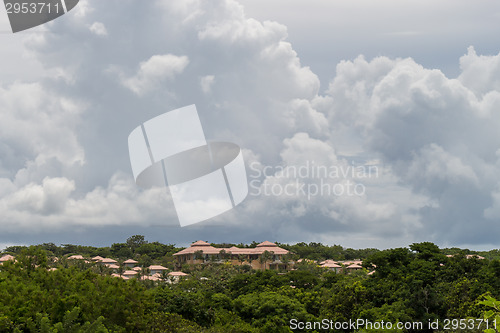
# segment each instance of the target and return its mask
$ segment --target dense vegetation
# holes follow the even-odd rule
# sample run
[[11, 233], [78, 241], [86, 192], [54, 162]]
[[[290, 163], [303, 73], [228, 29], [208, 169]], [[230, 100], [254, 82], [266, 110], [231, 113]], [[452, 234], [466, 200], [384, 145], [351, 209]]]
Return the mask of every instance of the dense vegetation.
[[[97, 255], [119, 259], [135, 258], [144, 266], [156, 263], [174, 267], [172, 254], [180, 250], [174, 246], [148, 242], [141, 236], [133, 236], [126, 242], [103, 248], [69, 245], [44, 244], [30, 247], [11, 247], [3, 250], [16, 256], [16, 262], [9, 261], [0, 266], [0, 332], [290, 332], [290, 320], [318, 322], [324, 319], [341, 322], [363, 318], [371, 321], [427, 323], [445, 319], [490, 318], [498, 317], [500, 289], [500, 263], [497, 250], [478, 254], [488, 258], [484, 260], [466, 256], [471, 251], [456, 249], [440, 249], [432, 243], [417, 243], [409, 247], [380, 251], [373, 249], [361, 250], [345, 249], [339, 246], [326, 246], [318, 243], [278, 244], [293, 252], [292, 258], [325, 259], [363, 259], [364, 270], [348, 274], [327, 271], [308, 261], [297, 264], [295, 270], [286, 272], [267, 271], [254, 271], [248, 266], [233, 266], [229, 263], [186, 266], [181, 269], [191, 275], [176, 283], [131, 280], [127, 281], [111, 276], [96, 265], [69, 261], [62, 257], [72, 254]], [[482, 332], [487, 327], [483, 326], [479, 329], [447, 330], [447, 332]], [[306, 328], [295, 332], [314, 332]], [[55, 262], [51, 259], [55, 256], [62, 258]], [[368, 274], [375, 267], [375, 274]], [[58, 269], [49, 271], [50, 266]]]

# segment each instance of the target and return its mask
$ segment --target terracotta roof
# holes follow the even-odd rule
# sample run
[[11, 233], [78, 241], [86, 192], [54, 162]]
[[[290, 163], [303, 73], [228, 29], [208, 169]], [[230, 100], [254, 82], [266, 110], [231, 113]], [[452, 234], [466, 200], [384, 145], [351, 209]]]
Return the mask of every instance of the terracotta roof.
[[78, 260], [82, 260], [85, 258], [81, 255], [73, 255], [69, 257], [66, 259], [74, 260], [72, 259]]
[[233, 247], [226, 249], [225, 248], [226, 252], [236, 255], [241, 254], [251, 254], [253, 249], [245, 248], [238, 248], [233, 246]]
[[100, 261], [105, 258], [101, 257], [102, 256], [96, 256], [92, 258], [91, 259], [91, 260], [96, 261]]
[[265, 241], [257, 245], [257, 247], [276, 247], [278, 246], [274, 243], [267, 241]]
[[221, 250], [226, 250], [227, 252], [227, 249], [221, 248], [216, 248], [207, 243], [203, 241], [198, 241], [194, 243], [189, 247], [174, 254], [174, 256], [176, 255], [189, 254], [193, 254], [197, 251], [201, 251], [205, 254], [216, 254], [220, 253]]
[[339, 268], [343, 267], [335, 263], [331, 263], [331, 262], [329, 263], [325, 263], [321, 265], [321, 267], [330, 268]]
[[466, 255], [467, 260], [468, 259], [475, 258], [482, 260], [486, 259], [485, 258], [479, 255], [475, 254], [468, 254], [470, 255]]
[[241, 254], [261, 254], [266, 251], [270, 252], [274, 252], [274, 254], [286, 254], [290, 251], [288, 251], [279, 247], [275, 244], [267, 241], [258, 244], [256, 248], [239, 248], [235, 247], [227, 248], [216, 248], [203, 241], [199, 241], [194, 243], [190, 247], [173, 254], [174, 256], [181, 255], [189, 254], [193, 254], [197, 251], [201, 251], [205, 254], [219, 254], [223, 250], [227, 253], [236, 255]]
[[130, 276], [134, 276], [137, 275], [137, 272], [133, 270], [127, 270], [123, 272], [122, 275]]
[[170, 276], [188, 276], [188, 274], [181, 272], [171, 272], [167, 274]]
[[118, 274], [115, 273], [110, 276], [117, 277], [121, 278], [125, 280], [129, 280], [129, 277], [123, 276], [123, 275], [121, 276]]
[[265, 252], [265, 251], [272, 252], [277, 255], [287, 254], [290, 252], [275, 245], [273, 246], [258, 246], [258, 247], [254, 249], [253, 253], [257, 254], [261, 254]]
[[305, 262], [309, 263], [313, 263], [315, 261], [310, 259], [304, 258], [300, 258], [302, 259], [298, 259], [297, 262], [298, 263]]
[[168, 270], [168, 269], [160, 265], [152, 265], [148, 267], [150, 268], [148, 269], [153, 270]]
[[333, 260], [328, 259], [326, 260], [325, 260], [319, 263], [322, 265], [325, 264], [338, 264], [338, 262]]
[[[475, 258], [482, 260], [486, 259], [485, 258], [485, 257], [475, 254], [469, 254], [465, 256], [467, 260], [468, 259]], [[454, 255], [446, 255], [446, 257], [450, 258], [456, 256]]]
[[352, 264], [350, 265], [346, 268], [351, 269], [356, 269], [361, 268], [363, 267], [357, 264]]
[[5, 255], [0, 258], [0, 262], [3, 262], [16, 259], [13, 257], [15, 256], [9, 255]]
[[132, 268], [132, 270], [137, 271], [141, 271], [141, 267], [136, 267]]
[[122, 263], [127, 264], [135, 264], [139, 262], [132, 259], [129, 259], [125, 261]]
[[194, 246], [212, 246], [209, 243], [201, 240], [197, 241], [191, 244], [192, 248]]
[[114, 264], [106, 264], [106, 266], [112, 269], [119, 269], [120, 267], [118, 265]]
[[104, 258], [100, 261], [103, 263], [116, 264], [117, 262], [116, 260], [109, 258]]

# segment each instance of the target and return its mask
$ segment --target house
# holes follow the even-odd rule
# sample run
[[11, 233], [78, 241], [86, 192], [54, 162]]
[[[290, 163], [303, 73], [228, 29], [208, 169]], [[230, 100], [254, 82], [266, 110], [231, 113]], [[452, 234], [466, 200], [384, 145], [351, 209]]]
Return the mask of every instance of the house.
[[475, 259], [484, 260], [485, 258], [485, 257], [475, 254], [468, 254], [470, 255], [466, 255], [466, 259], [477, 258]]
[[361, 267], [360, 265], [356, 263], [353, 263], [346, 267], [346, 269], [349, 273], [350, 272], [360, 270], [362, 269], [362, 265]]
[[177, 266], [184, 264], [200, 264], [212, 262], [216, 263], [229, 262], [234, 265], [241, 265], [246, 264], [255, 269], [269, 269], [287, 268], [288, 263], [285, 256], [289, 251], [279, 247], [274, 243], [267, 241], [260, 243], [254, 248], [239, 248], [235, 247], [225, 248], [216, 248], [201, 240], [194, 243], [189, 247], [172, 255], [177, 258]]
[[[299, 259], [295, 262], [300, 263], [311, 264], [315, 264], [316, 262], [314, 260], [305, 258], [300, 258], [302, 259]], [[321, 264], [324, 262], [319, 263]]]
[[179, 282], [180, 278], [188, 276], [188, 274], [178, 271], [176, 272], [172, 272], [168, 273], [168, 275], [170, 283], [175, 283]]
[[[485, 257], [475, 254], [469, 254], [464, 256], [466, 257], [464, 258], [468, 259], [477, 258], [475, 259], [484, 260], [485, 258]], [[455, 257], [455, 255], [451, 255], [449, 254], [447, 255], [446, 256], [446, 257], [451, 258]]]
[[73, 255], [71, 256], [70, 256], [66, 259], [71, 260], [84, 260], [84, 257], [81, 255]]
[[125, 261], [124, 260], [123, 265], [126, 267], [131, 268], [135, 267], [138, 263], [139, 262], [132, 259], [129, 259]]
[[160, 265], [153, 265], [149, 266], [150, 275], [160, 274], [168, 269]]
[[90, 259], [93, 261], [96, 262], [102, 261], [104, 258], [100, 256], [96, 256]]
[[115, 271], [116, 271], [121, 267], [115, 264], [107, 264], [106, 266], [111, 269]]
[[320, 267], [326, 268], [337, 273], [338, 272], [342, 269], [342, 266], [338, 264], [338, 262], [331, 260], [326, 260], [319, 263], [321, 264]]
[[113, 264], [116, 265], [117, 263], [117, 261], [113, 259], [109, 258], [104, 258], [98, 262], [100, 263], [108, 266]]
[[122, 273], [122, 276], [129, 278], [133, 278], [137, 276], [138, 272], [133, 270], [127, 270]]
[[10, 255], [5, 255], [0, 258], [0, 265], [7, 261], [13, 261], [15, 260], [14, 256]]

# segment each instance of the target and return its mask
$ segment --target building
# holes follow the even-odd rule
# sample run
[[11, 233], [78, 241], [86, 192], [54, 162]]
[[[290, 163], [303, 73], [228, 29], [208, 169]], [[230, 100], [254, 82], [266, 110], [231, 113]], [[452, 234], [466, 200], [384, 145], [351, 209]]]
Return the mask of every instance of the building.
[[171, 283], [175, 283], [179, 282], [180, 278], [182, 278], [188, 276], [188, 274], [181, 272], [171, 272], [167, 274], [169, 275], [167, 276], [170, 278], [166, 281]]
[[246, 264], [255, 269], [270, 269], [287, 268], [289, 264], [287, 258], [288, 250], [279, 247], [274, 243], [267, 241], [260, 243], [254, 248], [239, 248], [235, 247], [227, 248], [216, 248], [205, 242], [200, 240], [192, 244], [187, 248], [174, 254], [177, 259], [177, 265], [180, 266], [184, 264], [196, 264], [229, 262], [234, 265], [241, 265]]
[[13, 261], [15, 260], [14, 256], [10, 255], [5, 255], [0, 258], [0, 265], [4, 263], [5, 262], [9, 261]]
[[338, 264], [338, 262], [331, 260], [326, 260], [320, 263], [320, 267], [326, 268], [337, 273], [338, 271], [339, 273], [342, 269], [342, 266]]
[[162, 272], [169, 270], [168, 269], [160, 265], [153, 265], [149, 266], [150, 275], [160, 274], [161, 276]]
[[138, 263], [139, 262], [132, 259], [129, 259], [123, 262], [123, 263], [125, 267], [131, 268], [135, 267]]
[[73, 255], [71, 256], [70, 256], [66, 259], [71, 260], [84, 260], [85, 258], [81, 255]]
[[107, 266], [112, 265], [116, 265], [118, 262], [116, 260], [109, 258], [104, 258], [98, 262]]

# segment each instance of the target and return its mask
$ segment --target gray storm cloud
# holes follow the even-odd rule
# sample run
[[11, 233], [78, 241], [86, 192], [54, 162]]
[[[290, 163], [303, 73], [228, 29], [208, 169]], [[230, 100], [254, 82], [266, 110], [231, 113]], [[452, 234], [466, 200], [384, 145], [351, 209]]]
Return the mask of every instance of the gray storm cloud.
[[[44, 66], [47, 75], [36, 82], [9, 82], [0, 84], [0, 185], [0, 223], [10, 233], [0, 237], [0, 243], [11, 243], [10, 236], [33, 232], [64, 232], [75, 227], [86, 229], [137, 226], [145, 229], [154, 225], [175, 226], [177, 222], [169, 192], [156, 189], [142, 190], [136, 188], [128, 160], [127, 136], [139, 124], [172, 109], [196, 103], [207, 137], [233, 142], [242, 147], [250, 176], [271, 165], [271, 173], [261, 174], [253, 189], [316, 186], [332, 187], [360, 182], [366, 190], [360, 195], [317, 195], [308, 197], [297, 191], [290, 195], [252, 195], [239, 207], [188, 233], [169, 228], [170, 237], [191, 237], [202, 232], [205, 239], [220, 239], [219, 228], [258, 239], [275, 237], [283, 241], [317, 240], [360, 247], [406, 243], [428, 238], [442, 244], [494, 244], [500, 213], [500, 136], [497, 126], [500, 115], [499, 55], [481, 56], [471, 47], [460, 60], [460, 76], [451, 79], [437, 69], [428, 69], [409, 58], [377, 57], [367, 61], [363, 56], [338, 63], [325, 92], [321, 94], [319, 77], [302, 62], [287, 37], [287, 28], [279, 23], [248, 18], [236, 1], [201, 2], [133, 1], [82, 1], [74, 10], [46, 27], [50, 33], [26, 35], [26, 50]], [[276, 167], [295, 169], [313, 163], [348, 171], [354, 165], [375, 165], [378, 169], [377, 177], [282, 177]]]

